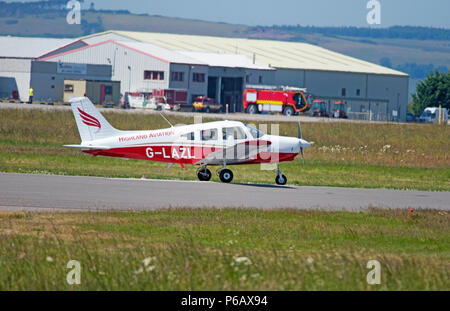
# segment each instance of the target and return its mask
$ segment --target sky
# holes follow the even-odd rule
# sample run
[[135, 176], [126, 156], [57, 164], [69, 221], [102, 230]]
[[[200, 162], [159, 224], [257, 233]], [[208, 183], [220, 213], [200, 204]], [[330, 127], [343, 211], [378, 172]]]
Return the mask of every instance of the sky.
[[[345, 26], [374, 27], [367, 23], [366, 18], [369, 9], [365, 8], [369, 0], [126, 0], [85, 0], [86, 7], [93, 1], [97, 9], [126, 9], [134, 13], [147, 13], [151, 15], [157, 15], [195, 19], [236, 24], [254, 25], [280, 25]], [[396, 25], [426, 26], [450, 28], [450, 0], [370, 0], [381, 2], [381, 23], [378, 27], [388, 27]], [[5, 0], [10, 3], [15, 0]]]

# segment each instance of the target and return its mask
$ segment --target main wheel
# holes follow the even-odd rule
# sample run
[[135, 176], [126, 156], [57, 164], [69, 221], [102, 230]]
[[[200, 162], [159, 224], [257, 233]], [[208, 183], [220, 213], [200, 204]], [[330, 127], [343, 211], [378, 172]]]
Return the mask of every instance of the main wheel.
[[291, 116], [294, 115], [295, 111], [294, 110], [291, 106], [286, 106], [284, 109], [283, 114], [287, 116]]
[[206, 168], [200, 168], [197, 172], [198, 179], [201, 181], [208, 181], [210, 180], [212, 175], [210, 170]]
[[231, 170], [227, 169], [222, 169], [219, 173], [219, 177], [221, 181], [225, 183], [229, 183], [231, 182], [233, 178], [233, 174]]
[[254, 104], [250, 104], [247, 108], [247, 113], [250, 114], [254, 114], [258, 113], [258, 107]]
[[285, 175], [282, 174], [281, 176], [279, 175], [277, 175], [275, 180], [278, 185], [285, 185], [287, 183], [287, 179]]

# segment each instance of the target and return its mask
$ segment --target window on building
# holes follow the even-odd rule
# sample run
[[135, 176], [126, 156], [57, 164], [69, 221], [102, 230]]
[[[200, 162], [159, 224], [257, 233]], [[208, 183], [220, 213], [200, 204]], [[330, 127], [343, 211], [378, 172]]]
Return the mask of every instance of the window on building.
[[184, 81], [184, 73], [182, 72], [172, 72], [171, 75], [172, 75], [171, 80], [173, 81], [177, 81], [181, 82]]
[[105, 94], [108, 95], [112, 95], [112, 90], [113, 92], [112, 86], [105, 86]]
[[196, 82], [205, 82], [205, 74], [203, 73], [193, 73], [193, 81]]
[[260, 74], [258, 81], [259, 84], [262, 84], [263, 82], [263, 78]]
[[164, 72], [162, 71], [146, 71], [148, 70], [144, 71], [144, 80], [164, 80]]
[[250, 75], [246, 75], [246, 83], [250, 83]]
[[356, 96], [360, 96], [360, 92], [361, 93], [359, 88], [358, 90], [357, 88], [356, 92]]
[[64, 92], [68, 92], [73, 93], [74, 89], [74, 86], [71, 84], [65, 84], [64, 87]]
[[341, 94], [343, 98], [344, 97], [346, 96], [346, 88], [342, 88]]

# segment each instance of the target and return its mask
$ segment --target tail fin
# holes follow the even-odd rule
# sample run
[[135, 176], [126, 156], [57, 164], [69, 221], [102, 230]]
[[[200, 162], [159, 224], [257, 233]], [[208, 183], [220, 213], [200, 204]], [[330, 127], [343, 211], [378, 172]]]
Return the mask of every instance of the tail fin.
[[112, 136], [118, 135], [120, 131], [111, 126], [107, 121], [95, 107], [90, 100], [86, 97], [78, 97], [70, 100], [71, 105], [72, 109], [77, 125], [82, 142], [89, 141], [106, 138]]

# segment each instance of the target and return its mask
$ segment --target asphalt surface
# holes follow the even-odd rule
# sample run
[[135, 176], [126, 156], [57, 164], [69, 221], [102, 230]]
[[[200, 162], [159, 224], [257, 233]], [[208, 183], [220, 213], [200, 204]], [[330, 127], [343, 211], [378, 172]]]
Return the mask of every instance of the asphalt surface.
[[46, 211], [61, 210], [152, 210], [161, 208], [180, 207], [184, 208], [207, 207], [225, 208], [232, 207], [243, 207], [268, 209], [275, 208], [291, 208], [306, 209], [317, 208], [329, 210], [359, 210], [371, 207], [388, 208], [425, 208], [450, 210], [450, 192], [405, 191], [378, 189], [362, 189], [327, 187], [308, 187], [242, 184], [225, 184], [213, 182], [122, 179], [87, 177], [44, 175], [14, 174], [0, 173], [0, 211], [33, 210]]

